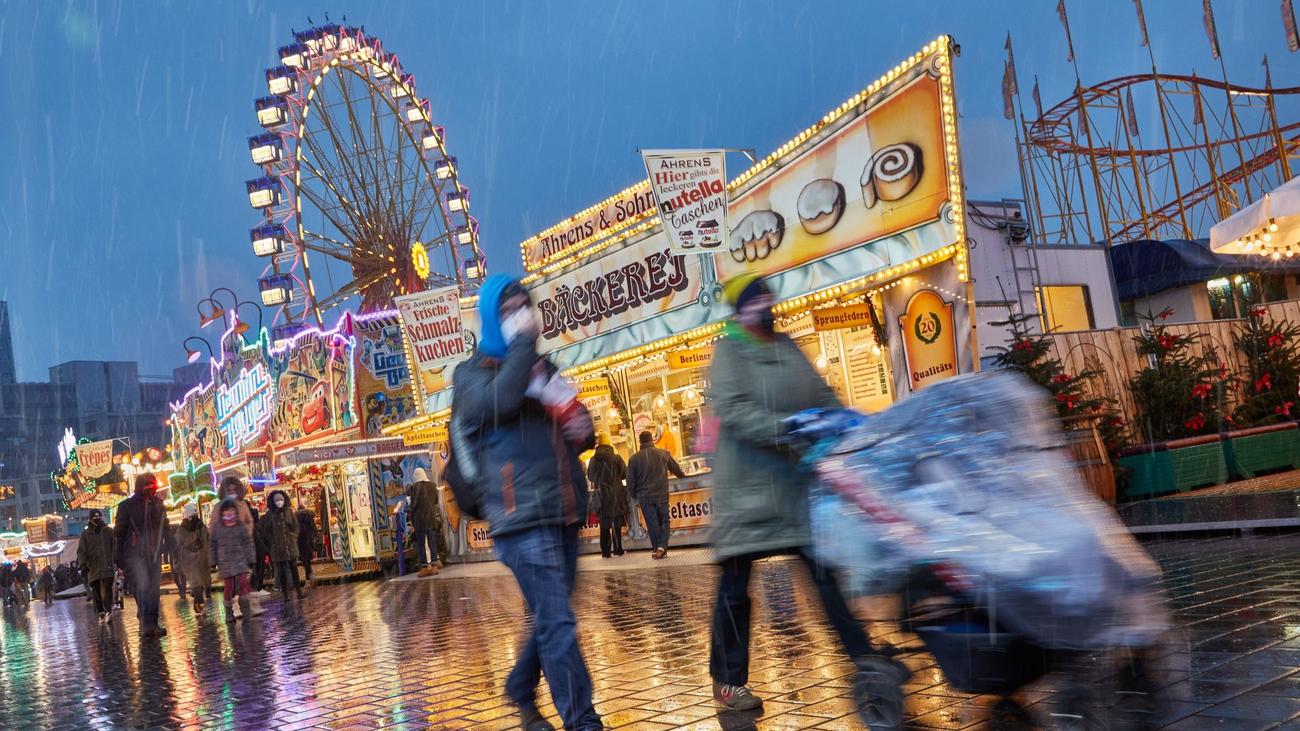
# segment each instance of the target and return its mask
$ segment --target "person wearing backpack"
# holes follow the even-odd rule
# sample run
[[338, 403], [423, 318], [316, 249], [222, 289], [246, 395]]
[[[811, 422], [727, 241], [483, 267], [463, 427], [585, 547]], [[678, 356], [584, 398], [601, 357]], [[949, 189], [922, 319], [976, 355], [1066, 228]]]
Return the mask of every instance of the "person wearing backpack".
[[604, 728], [592, 702], [592, 683], [577, 641], [576, 622], [570, 601], [576, 572], [579, 527], [585, 523], [588, 501], [586, 480], [578, 455], [595, 445], [591, 417], [577, 399], [576, 389], [560, 375], [556, 366], [537, 353], [538, 326], [529, 296], [517, 279], [497, 273], [483, 282], [479, 297], [481, 330], [475, 351], [453, 373], [454, 393], [450, 423], [453, 458], [445, 474], [466, 514], [478, 512], [488, 520], [497, 556], [513, 572], [533, 618], [533, 630], [504, 686], [508, 699], [518, 710], [525, 731], [545, 731], [553, 728], [536, 707], [536, 689], [542, 673], [546, 675], [552, 698], [567, 730], [586, 731]]

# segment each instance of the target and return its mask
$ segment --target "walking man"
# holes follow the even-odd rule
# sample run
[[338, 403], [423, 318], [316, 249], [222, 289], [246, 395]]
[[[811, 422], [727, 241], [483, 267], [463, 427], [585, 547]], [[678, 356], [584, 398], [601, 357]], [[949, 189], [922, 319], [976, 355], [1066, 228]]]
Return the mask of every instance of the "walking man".
[[426, 470], [422, 468], [416, 468], [413, 472], [413, 481], [410, 487], [410, 502], [411, 518], [413, 526], [412, 537], [415, 544], [420, 565], [419, 576], [426, 577], [440, 573], [440, 562], [438, 552], [438, 535], [441, 525], [441, 519], [438, 503], [438, 489], [428, 478]]
[[710, 374], [711, 400], [720, 425], [714, 463], [714, 552], [722, 568], [712, 622], [710, 664], [715, 700], [734, 710], [756, 710], [763, 702], [747, 688], [751, 607], [748, 586], [754, 561], [783, 552], [799, 556], [811, 573], [826, 615], [844, 650], [859, 668], [853, 682], [859, 716], [873, 730], [902, 728], [902, 685], [910, 673], [904, 665], [877, 654], [844, 600], [833, 573], [810, 556], [809, 477], [797, 467], [799, 457], [782, 442], [786, 418], [812, 407], [839, 407], [838, 399], [789, 337], [774, 330], [773, 295], [759, 278], [742, 274], [724, 285], [724, 297], [737, 311], [716, 346]]
[[104, 523], [101, 510], [92, 509], [89, 514], [90, 518], [87, 526], [80, 536], [77, 554], [77, 562], [86, 576], [86, 584], [93, 599], [96, 612], [101, 624], [111, 624], [113, 594], [115, 545], [113, 529]]
[[620, 556], [624, 554], [622, 539], [623, 524], [629, 508], [629, 498], [624, 482], [627, 475], [626, 464], [613, 448], [607, 435], [602, 433], [599, 438], [599, 443], [588, 464], [588, 480], [599, 493], [600, 545], [602, 557], [608, 558], [612, 555]]
[[587, 486], [578, 454], [594, 445], [593, 425], [573, 386], [560, 375], [555, 365], [537, 354], [538, 325], [528, 294], [513, 276], [491, 275], [480, 289], [481, 333], [474, 353], [455, 369], [451, 424], [453, 444], [459, 443], [461, 434], [474, 443], [472, 449], [457, 448], [455, 459], [462, 475], [482, 475], [473, 486], [482, 514], [489, 522], [498, 557], [513, 572], [533, 618], [533, 630], [506, 681], [506, 694], [518, 710], [525, 731], [546, 731], [553, 728], [536, 707], [536, 689], [543, 671], [566, 730], [587, 731], [604, 728], [593, 705], [591, 680], [577, 641], [576, 622], [570, 602], [576, 572], [578, 533], [587, 513]]
[[120, 503], [117, 510], [113, 532], [115, 543], [115, 563], [123, 569], [127, 575], [136, 604], [142, 638], [155, 638], [165, 636], [168, 631], [159, 625], [161, 566], [161, 554], [168, 527], [165, 504], [156, 494], [158, 487], [156, 478], [151, 472], [136, 476], [133, 495]]
[[304, 571], [304, 583], [310, 587], [314, 577], [312, 567], [317, 529], [313, 512], [307, 507], [305, 501], [300, 497], [296, 516], [298, 527], [297, 537], [298, 545], [298, 556]]
[[652, 558], [661, 559], [666, 556], [669, 540], [669, 473], [678, 478], [685, 477], [684, 472], [669, 452], [655, 446], [653, 436], [649, 431], [644, 431], [639, 435], [640, 449], [630, 460], [627, 467], [627, 486], [632, 498], [640, 505], [653, 551]]

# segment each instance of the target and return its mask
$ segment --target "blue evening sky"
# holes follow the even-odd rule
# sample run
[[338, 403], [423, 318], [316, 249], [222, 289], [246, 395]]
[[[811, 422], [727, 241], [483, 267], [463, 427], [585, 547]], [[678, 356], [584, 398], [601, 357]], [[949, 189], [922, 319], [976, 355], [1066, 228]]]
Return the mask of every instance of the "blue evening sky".
[[[183, 362], [181, 339], [197, 332], [195, 302], [216, 286], [228, 286], [253, 299], [262, 262], [250, 252], [247, 230], [258, 219], [248, 205], [242, 183], [255, 175], [244, 140], [258, 131], [252, 100], [266, 93], [262, 73], [294, 30], [346, 15], [397, 52], [447, 129], [494, 270], [519, 270], [518, 241], [634, 182], [644, 174], [636, 147], [750, 146], [763, 155], [942, 32], [954, 35], [963, 51], [956, 67], [967, 183], [972, 198], [1019, 196], [1010, 124], [1001, 118], [1000, 86], [1005, 32], [1012, 30], [1025, 100], [1036, 72], [1046, 106], [1059, 101], [1074, 85], [1053, 0], [916, 3], [849, 1], [395, 2], [60, 2], [0, 0], [0, 298], [11, 303], [19, 379], [44, 380], [46, 366], [69, 359], [138, 359], [145, 374], [164, 374]], [[1074, 39], [1085, 83], [1150, 70], [1130, 0], [1068, 0]], [[1287, 53], [1276, 0], [1214, 0], [1224, 55], [1234, 82], [1262, 83], [1261, 54], [1268, 52], [1279, 84], [1300, 79], [1300, 56]], [[1145, 14], [1162, 71], [1217, 73], [1201, 25], [1199, 1], [1147, 0]]]

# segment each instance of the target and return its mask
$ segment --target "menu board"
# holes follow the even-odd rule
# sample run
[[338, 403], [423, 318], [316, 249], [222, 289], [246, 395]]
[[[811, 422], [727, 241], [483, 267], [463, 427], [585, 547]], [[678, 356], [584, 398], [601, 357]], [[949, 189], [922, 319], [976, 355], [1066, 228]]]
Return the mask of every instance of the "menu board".
[[868, 326], [840, 331], [844, 348], [851, 404], [856, 408], [869, 412], [876, 412], [884, 409], [893, 403], [890, 373], [884, 350], [877, 352], [872, 331]]

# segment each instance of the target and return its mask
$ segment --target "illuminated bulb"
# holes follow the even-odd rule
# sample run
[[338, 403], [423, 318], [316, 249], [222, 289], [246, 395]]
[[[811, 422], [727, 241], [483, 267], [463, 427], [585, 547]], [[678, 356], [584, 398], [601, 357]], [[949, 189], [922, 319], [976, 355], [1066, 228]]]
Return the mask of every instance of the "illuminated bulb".
[[1268, 243], [1272, 241], [1272, 236], [1268, 233], [1264, 233], [1261, 238], [1262, 238], [1263, 242]]
[[815, 360], [815, 367], [820, 372], [824, 372], [828, 369], [829, 365], [828, 359], [826, 358], [824, 354], [819, 354]]
[[1278, 225], [1274, 219], [1270, 219], [1269, 223], [1267, 228], [1269, 232], [1276, 232], [1280, 229]]

